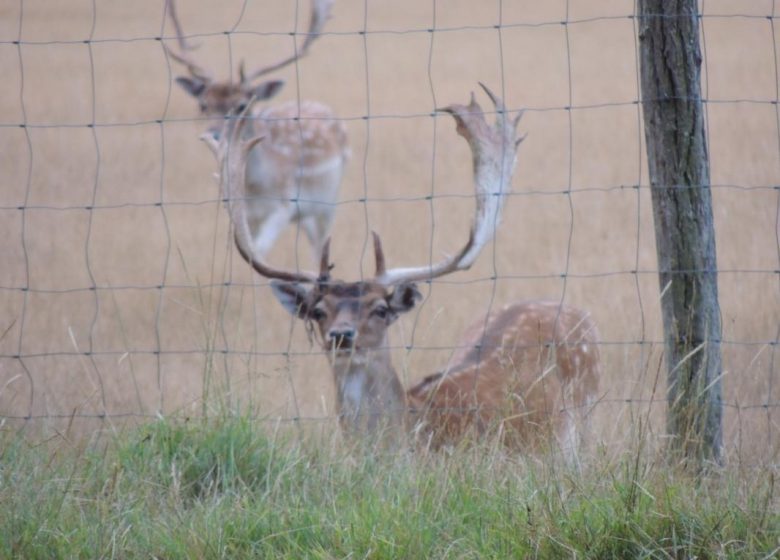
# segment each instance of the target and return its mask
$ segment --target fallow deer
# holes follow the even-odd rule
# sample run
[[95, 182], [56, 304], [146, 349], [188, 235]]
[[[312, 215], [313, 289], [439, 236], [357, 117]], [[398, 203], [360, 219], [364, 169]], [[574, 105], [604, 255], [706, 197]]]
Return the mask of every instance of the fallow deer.
[[374, 278], [354, 283], [331, 279], [328, 241], [323, 248], [319, 273], [276, 269], [252, 252], [241, 192], [246, 155], [261, 138], [242, 140], [242, 119], [229, 121], [221, 141], [206, 137], [220, 164], [220, 174], [235, 231], [235, 241], [240, 254], [259, 274], [270, 279], [274, 295], [290, 313], [316, 327], [324, 350], [330, 359], [336, 387], [337, 408], [343, 432], [378, 437], [380, 433], [397, 435], [411, 429], [434, 447], [462, 440], [468, 433], [478, 436], [494, 428], [509, 445], [530, 445], [557, 438], [569, 456], [576, 451], [582, 423], [596, 394], [599, 375], [598, 333], [588, 313], [553, 301], [516, 302], [478, 321], [468, 329], [449, 367], [405, 391], [393, 366], [388, 345], [388, 328], [401, 314], [410, 311], [421, 297], [414, 282], [428, 281], [470, 267], [495, 232], [514, 169], [519, 138], [515, 132], [520, 115], [511, 123], [503, 102], [484, 86], [496, 109], [496, 124], [489, 125], [473, 95], [468, 106], [454, 104], [440, 110], [454, 116], [458, 133], [468, 141], [473, 156], [476, 214], [467, 243], [454, 256], [420, 267], [387, 269], [379, 235], [373, 234], [376, 268]]
[[[247, 217], [251, 234], [251, 249], [255, 255], [264, 255], [269, 251], [285, 227], [292, 222], [300, 224], [316, 256], [320, 254], [331, 227], [345, 165], [350, 155], [346, 130], [330, 108], [316, 101], [290, 101], [258, 111], [243, 129], [244, 137], [263, 136], [267, 139], [248, 155], [244, 196], [247, 200]], [[257, 79], [294, 62], [307, 54], [310, 46], [319, 36], [330, 13], [333, 0], [312, 0], [312, 16], [306, 39], [294, 55], [277, 63], [246, 73], [241, 62], [238, 81], [218, 81], [193, 60], [172, 0], [168, 0], [167, 9], [176, 32], [179, 52], [165, 48], [172, 58], [186, 67], [190, 75], [177, 77], [176, 82], [189, 94], [197, 99], [202, 115], [211, 121], [209, 133], [217, 137], [226, 117], [233, 112], [242, 112], [251, 99], [268, 100], [280, 90], [284, 82], [278, 79], [255, 84]]]

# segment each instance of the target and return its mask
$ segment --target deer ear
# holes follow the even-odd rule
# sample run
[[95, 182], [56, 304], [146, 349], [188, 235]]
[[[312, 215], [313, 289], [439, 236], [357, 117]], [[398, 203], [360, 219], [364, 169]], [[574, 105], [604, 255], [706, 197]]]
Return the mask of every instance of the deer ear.
[[250, 94], [260, 100], [266, 100], [271, 98], [277, 94], [283, 86], [285, 82], [281, 80], [273, 80], [271, 81], [264, 82], [250, 89]]
[[309, 296], [313, 287], [307, 287], [298, 283], [279, 281], [273, 280], [270, 284], [274, 295], [286, 310], [294, 316], [301, 319], [306, 319], [310, 311], [309, 300]]
[[414, 283], [403, 283], [396, 287], [388, 298], [388, 304], [395, 313], [404, 313], [410, 311], [422, 297]]
[[198, 97], [203, 92], [207, 85], [205, 81], [198, 78], [193, 78], [182, 76], [175, 78], [176, 82], [189, 94], [194, 97]]

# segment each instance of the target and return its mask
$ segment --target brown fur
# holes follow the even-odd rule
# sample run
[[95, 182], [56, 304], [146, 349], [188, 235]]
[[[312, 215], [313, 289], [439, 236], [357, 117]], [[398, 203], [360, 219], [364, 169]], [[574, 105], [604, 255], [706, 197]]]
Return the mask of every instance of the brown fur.
[[408, 391], [409, 403], [419, 416], [423, 431], [435, 446], [460, 441], [470, 429], [482, 434], [489, 429], [499, 429], [509, 441], [521, 444], [532, 443], [540, 434], [555, 435], [561, 443], [567, 439], [571, 413], [581, 417], [588, 413], [588, 404], [595, 400], [599, 376], [598, 332], [590, 317], [583, 311], [554, 302], [532, 301], [512, 304], [484, 319], [475, 322], [465, 332], [461, 348], [448, 371], [427, 378]]

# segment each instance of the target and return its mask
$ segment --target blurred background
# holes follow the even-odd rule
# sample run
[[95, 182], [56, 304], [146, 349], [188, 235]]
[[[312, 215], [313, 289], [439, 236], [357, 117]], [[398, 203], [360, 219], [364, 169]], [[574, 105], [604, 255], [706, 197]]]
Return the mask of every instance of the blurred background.
[[[233, 249], [211, 156], [197, 137], [206, 128], [195, 103], [173, 80], [184, 70], [167, 56], [159, 38], [174, 46], [162, 0], [0, 1], [0, 256], [0, 415], [10, 424], [85, 435], [166, 414], [193, 415], [220, 409], [252, 412], [260, 423], [292, 422], [334, 430], [332, 376], [325, 358]], [[367, 243], [370, 230], [381, 233], [389, 266], [421, 264], [455, 250], [466, 237], [473, 210], [470, 152], [447, 116], [433, 116], [434, 108], [467, 101], [473, 90], [484, 108], [490, 105], [476, 84], [483, 81], [503, 97], [510, 111], [527, 110], [519, 128], [526, 133], [501, 230], [473, 269], [424, 286], [425, 302], [391, 329], [396, 364], [407, 386], [444, 366], [466, 324], [511, 301], [540, 298], [557, 300], [589, 310], [600, 327], [604, 368], [594, 422], [600, 441], [619, 450], [643, 420], [651, 434], [662, 437], [665, 406], [658, 282], [639, 93], [634, 5], [627, 0], [474, 2], [469, 0], [376, 2], [337, 0], [331, 20], [307, 57], [277, 73], [287, 84], [275, 100], [316, 99], [331, 106], [347, 126], [353, 153], [343, 184], [333, 232], [334, 276], [351, 281], [373, 273], [373, 256]], [[725, 440], [729, 455], [749, 460], [774, 459], [780, 439], [780, 357], [776, 356], [780, 322], [780, 131], [775, 3], [757, 0], [702, 1], [703, 91], [706, 102], [724, 344]], [[220, 78], [234, 77], [241, 59], [250, 67], [270, 64], [294, 53], [293, 31], [306, 31], [310, 10], [306, 0], [194, 1], [179, 1], [179, 17], [201, 63]], [[306, 240], [290, 227], [268, 258], [281, 267], [314, 266]]]

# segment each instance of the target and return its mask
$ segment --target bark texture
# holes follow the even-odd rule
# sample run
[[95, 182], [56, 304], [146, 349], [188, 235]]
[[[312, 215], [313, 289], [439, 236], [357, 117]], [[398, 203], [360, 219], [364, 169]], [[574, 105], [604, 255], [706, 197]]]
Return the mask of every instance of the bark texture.
[[700, 81], [701, 58], [696, 0], [638, 0], [642, 103], [655, 227], [667, 367], [668, 393], [667, 429], [672, 438], [671, 448], [685, 461], [697, 465], [709, 460], [720, 461], [722, 444], [721, 329], [717, 282], [717, 266], [708, 159]]

